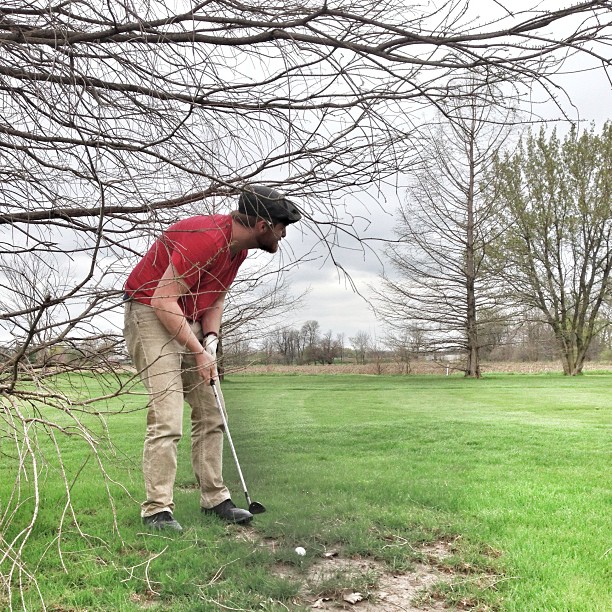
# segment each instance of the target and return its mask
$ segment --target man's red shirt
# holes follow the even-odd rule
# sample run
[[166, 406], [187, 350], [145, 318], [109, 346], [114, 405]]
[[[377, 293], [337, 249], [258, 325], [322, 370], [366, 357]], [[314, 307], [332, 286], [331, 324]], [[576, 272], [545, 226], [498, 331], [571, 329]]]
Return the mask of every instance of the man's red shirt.
[[152, 246], [128, 277], [125, 288], [129, 296], [144, 304], [150, 305], [151, 299], [160, 279], [171, 261], [180, 280], [190, 289], [181, 299], [181, 305], [186, 318], [192, 321], [199, 320], [206, 310], [228, 289], [235, 278], [239, 268], [248, 254], [248, 250], [243, 250], [232, 256], [230, 249], [232, 234], [232, 217], [228, 215], [193, 216], [171, 225]]

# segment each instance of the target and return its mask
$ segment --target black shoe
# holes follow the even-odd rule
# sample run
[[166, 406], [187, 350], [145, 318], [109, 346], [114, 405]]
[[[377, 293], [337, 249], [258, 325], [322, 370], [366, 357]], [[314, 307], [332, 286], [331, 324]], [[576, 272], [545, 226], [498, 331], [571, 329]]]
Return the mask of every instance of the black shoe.
[[182, 532], [182, 527], [173, 517], [169, 511], [163, 511], [149, 516], [143, 517], [143, 524], [152, 530], [171, 530], [179, 532]]
[[203, 513], [211, 515], [215, 515], [228, 522], [238, 524], [244, 524], [250, 522], [254, 516], [248, 511], [243, 509], [237, 508], [231, 499], [227, 499], [216, 506], [212, 508], [202, 508]]

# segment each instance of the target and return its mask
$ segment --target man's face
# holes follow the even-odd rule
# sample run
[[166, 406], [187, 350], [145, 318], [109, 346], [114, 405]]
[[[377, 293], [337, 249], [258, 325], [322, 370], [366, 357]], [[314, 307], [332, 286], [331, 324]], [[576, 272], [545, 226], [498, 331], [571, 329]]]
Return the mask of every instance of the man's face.
[[280, 240], [286, 236], [286, 224], [278, 222], [274, 224], [267, 223], [264, 230], [259, 236], [259, 243], [258, 245], [260, 249], [272, 254], [278, 251]]

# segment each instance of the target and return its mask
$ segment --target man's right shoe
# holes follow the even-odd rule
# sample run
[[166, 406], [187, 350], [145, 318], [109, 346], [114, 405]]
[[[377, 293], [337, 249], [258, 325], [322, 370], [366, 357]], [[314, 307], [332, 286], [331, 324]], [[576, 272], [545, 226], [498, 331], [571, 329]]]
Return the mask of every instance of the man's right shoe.
[[202, 513], [214, 515], [230, 523], [241, 524], [249, 523], [253, 518], [253, 514], [246, 510], [239, 508], [237, 508], [231, 499], [227, 499], [212, 508], [202, 508]]
[[178, 532], [182, 532], [182, 527], [173, 517], [169, 511], [163, 511], [149, 516], [143, 517], [143, 524], [152, 530], [170, 530]]

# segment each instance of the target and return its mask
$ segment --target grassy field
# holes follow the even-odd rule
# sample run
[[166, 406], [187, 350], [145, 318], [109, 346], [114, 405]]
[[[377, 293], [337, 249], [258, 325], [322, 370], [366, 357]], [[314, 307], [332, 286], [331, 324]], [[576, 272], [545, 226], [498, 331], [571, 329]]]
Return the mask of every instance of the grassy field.
[[[612, 375], [590, 373], [582, 377], [489, 375], [480, 382], [453, 376], [233, 376], [223, 384], [232, 433], [252, 497], [269, 508], [248, 528], [227, 527], [200, 513], [190, 466], [188, 436], [181, 442], [175, 516], [186, 529], [179, 538], [150, 534], [141, 529], [138, 504], [143, 494], [140, 463], [145, 417], [139, 396], [112, 400], [112, 408], [123, 406], [126, 412], [106, 419], [114, 449], [101, 446], [110, 477], [119, 534], [115, 530], [103, 478], [83, 443], [76, 438], [61, 441], [80, 534], [69, 517], [57, 534], [65, 497], [49, 445], [48, 467], [39, 471], [43, 484], [38, 521], [24, 551], [27, 569], [37, 577], [40, 592], [48, 610], [305, 610], [315, 602], [331, 607], [346, 589], [359, 592], [367, 599], [353, 608], [389, 610], [383, 601], [375, 608], [379, 584], [385, 575], [408, 575], [417, 568], [430, 567], [439, 579], [418, 597], [417, 609], [436, 602], [460, 609], [522, 611], [603, 611], [612, 609], [612, 414], [611, 403]], [[377, 564], [361, 572], [336, 570], [315, 581], [312, 570], [333, 555], [335, 560], [371, 560]], [[5, 513], [15, 468], [5, 439], [0, 474], [0, 510]], [[10, 541], [29, 516], [34, 502], [23, 495], [4, 539]], [[244, 501], [229, 452], [225, 472], [237, 503]], [[26, 609], [41, 609], [40, 596], [26, 579]], [[306, 557], [297, 557], [294, 547], [306, 547]], [[8, 559], [2, 559], [1, 575], [8, 575]], [[16, 585], [13, 605], [21, 608]]]

